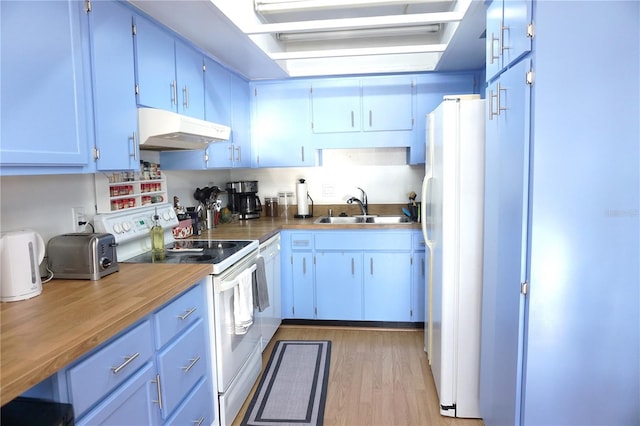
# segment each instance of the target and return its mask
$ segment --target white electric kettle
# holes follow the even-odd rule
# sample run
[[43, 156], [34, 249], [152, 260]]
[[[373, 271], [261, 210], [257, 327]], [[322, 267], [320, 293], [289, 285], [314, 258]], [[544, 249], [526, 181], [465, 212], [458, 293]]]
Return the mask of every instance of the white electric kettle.
[[0, 239], [0, 301], [9, 302], [27, 299], [37, 296], [42, 292], [42, 285], [39, 267], [44, 258], [45, 246], [42, 237], [34, 231], [29, 229], [10, 231], [2, 233]]

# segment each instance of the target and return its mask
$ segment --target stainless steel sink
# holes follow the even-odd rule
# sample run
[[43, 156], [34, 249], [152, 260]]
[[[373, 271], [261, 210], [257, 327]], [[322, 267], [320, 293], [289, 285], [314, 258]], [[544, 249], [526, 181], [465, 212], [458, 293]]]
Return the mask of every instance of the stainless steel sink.
[[411, 223], [411, 219], [406, 216], [377, 216], [373, 217], [366, 217], [366, 223], [379, 224], [405, 224]]
[[410, 224], [411, 220], [405, 216], [385, 216], [369, 215], [365, 216], [359, 215], [361, 216], [337, 217], [320, 217], [313, 222], [316, 224], [385, 224]]
[[337, 216], [339, 217], [320, 217], [313, 222], [316, 224], [347, 224], [364, 223], [364, 218], [354, 217], [343, 217]]

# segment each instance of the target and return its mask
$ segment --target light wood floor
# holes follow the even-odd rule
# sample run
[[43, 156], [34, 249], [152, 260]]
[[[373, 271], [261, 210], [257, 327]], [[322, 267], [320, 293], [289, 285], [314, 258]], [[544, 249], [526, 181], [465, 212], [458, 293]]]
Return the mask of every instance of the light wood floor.
[[[475, 419], [454, 419], [440, 416], [434, 382], [423, 347], [423, 330], [360, 329], [351, 327], [337, 328], [321, 326], [316, 327], [298, 326], [281, 326], [263, 354], [263, 370], [266, 365], [276, 340], [332, 340], [330, 374], [324, 420], [324, 425], [366, 426], [414, 425], [445, 426], [483, 426], [483, 421]], [[257, 384], [232, 425], [240, 425]]]

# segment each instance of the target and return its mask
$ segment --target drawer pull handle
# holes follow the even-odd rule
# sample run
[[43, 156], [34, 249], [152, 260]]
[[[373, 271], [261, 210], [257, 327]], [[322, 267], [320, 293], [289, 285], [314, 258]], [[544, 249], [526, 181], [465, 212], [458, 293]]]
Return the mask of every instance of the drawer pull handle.
[[183, 315], [177, 317], [181, 320], [184, 320], [189, 317], [192, 313], [196, 311], [197, 308], [194, 307], [186, 311]]
[[201, 426], [204, 421], [204, 416], [198, 419], [193, 421], [193, 423], [197, 426]]
[[112, 373], [117, 374], [124, 368], [136, 359], [140, 354], [137, 352], [129, 357], [125, 357], [125, 361], [123, 363], [116, 367], [111, 367]]
[[152, 383], [156, 383], [157, 389], [158, 399], [151, 402], [159, 404], [158, 405], [160, 410], [162, 410], [162, 394], [161, 387], [160, 374], [156, 375], [156, 380], [152, 381]]
[[191, 368], [200, 360], [200, 356], [198, 356], [195, 358], [190, 359], [190, 362], [188, 366], [181, 368], [183, 369], [185, 373], [190, 371]]

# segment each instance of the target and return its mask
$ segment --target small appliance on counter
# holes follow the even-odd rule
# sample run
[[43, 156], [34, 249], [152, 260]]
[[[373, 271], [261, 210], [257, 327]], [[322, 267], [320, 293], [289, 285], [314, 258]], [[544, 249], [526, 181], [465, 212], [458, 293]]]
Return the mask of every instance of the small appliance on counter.
[[227, 192], [229, 195], [229, 207], [233, 213], [238, 213], [241, 220], [259, 218], [262, 210], [262, 206], [259, 197], [257, 196], [258, 190], [258, 181], [239, 181], [237, 182], [227, 182]]
[[[313, 200], [310, 196], [308, 192], [308, 188], [307, 184], [304, 179], [299, 179], [299, 181], [296, 185], [297, 211], [297, 214], [293, 217], [298, 218], [309, 218], [313, 217]], [[311, 202], [311, 210], [309, 210], [309, 199]]]
[[37, 296], [42, 293], [42, 284], [39, 266], [44, 259], [45, 247], [42, 237], [35, 231], [28, 229], [3, 232], [0, 238], [0, 263], [1, 267], [0, 278], [0, 301], [5, 302], [19, 301]]
[[50, 239], [47, 245], [49, 268], [53, 274], [53, 279], [84, 279], [97, 280], [115, 272], [119, 271], [116, 252], [116, 245], [114, 235], [107, 233], [70, 233], [56, 236]]

